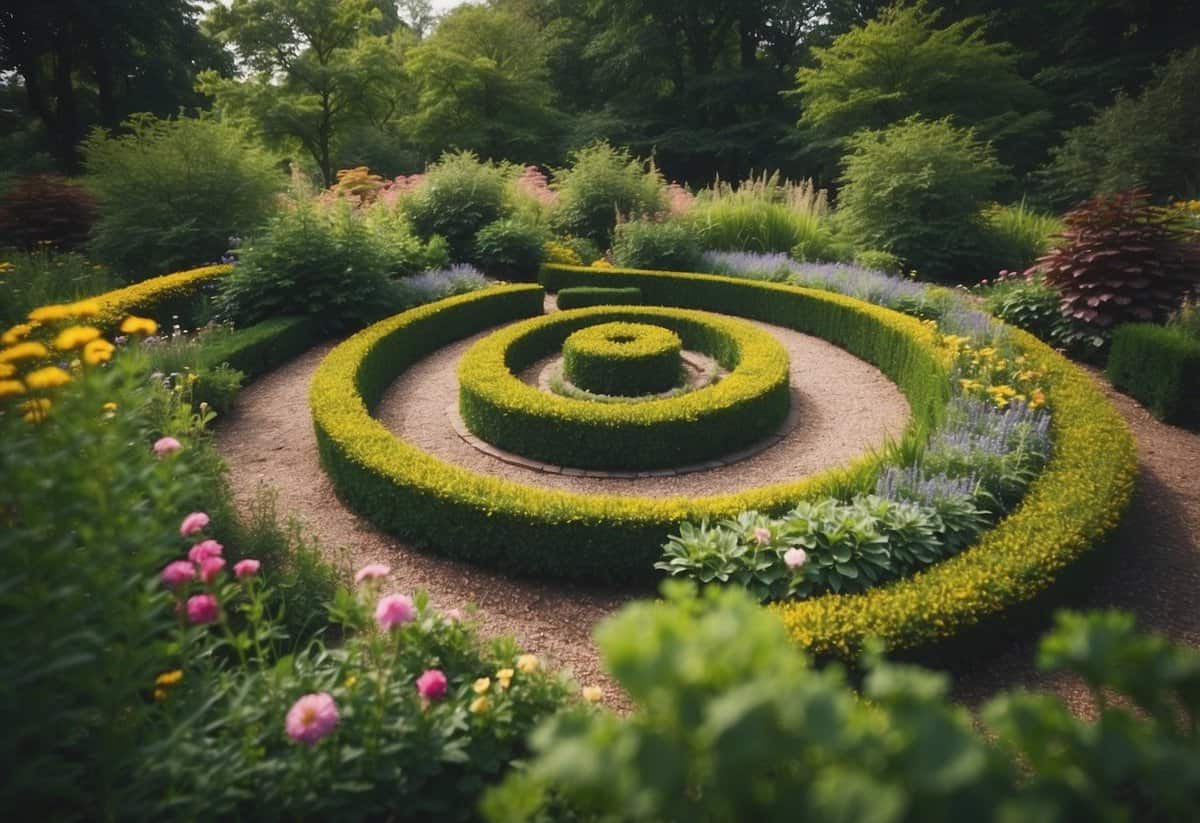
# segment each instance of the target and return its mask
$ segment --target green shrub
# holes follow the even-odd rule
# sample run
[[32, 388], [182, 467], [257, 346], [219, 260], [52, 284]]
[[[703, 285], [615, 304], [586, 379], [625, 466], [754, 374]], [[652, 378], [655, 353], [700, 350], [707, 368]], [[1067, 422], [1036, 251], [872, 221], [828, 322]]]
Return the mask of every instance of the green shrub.
[[873, 250], [866, 250], [854, 253], [853, 264], [865, 269], [882, 272], [892, 276], [899, 276], [903, 274], [904, 262], [898, 255], [889, 252]]
[[588, 327], [570, 334], [563, 343], [562, 374], [576, 386], [587, 391], [603, 395], [633, 397], [664, 392], [680, 384], [683, 366], [681, 354], [682, 344], [678, 335], [664, 328], [644, 323], [612, 322]]
[[1200, 341], [1176, 329], [1152, 324], [1135, 323], [1120, 325], [1114, 333], [1106, 373], [1114, 385], [1130, 394], [1151, 410], [1158, 419], [1181, 425], [1200, 426]]
[[550, 236], [543, 228], [513, 219], [502, 219], [489, 224], [481, 229], [475, 237], [473, 262], [488, 275], [497, 278], [518, 281], [536, 281], [538, 270], [545, 258], [545, 246]]
[[217, 261], [230, 248], [230, 237], [252, 235], [274, 209], [274, 197], [287, 183], [271, 156], [249, 143], [234, 127], [209, 119], [159, 120], [144, 114], [127, 121], [124, 133], [117, 137], [102, 131], [93, 132], [83, 145], [88, 185], [98, 200], [98, 218], [93, 228], [89, 248], [91, 255], [129, 280], [139, 280], [151, 275]]
[[979, 213], [1003, 173], [990, 147], [977, 141], [973, 131], [954, 127], [949, 119], [931, 122], [910, 118], [879, 131], [862, 131], [850, 139], [850, 153], [843, 159], [844, 183], [839, 200], [838, 219], [849, 241], [859, 248], [881, 250], [895, 254], [923, 275], [945, 279], [966, 279], [978, 270], [986, 231]]
[[702, 251], [694, 231], [685, 223], [673, 221], [636, 220], [617, 224], [613, 240], [613, 257], [616, 264], [623, 267], [667, 270], [690, 271], [700, 268], [702, 261]]
[[[553, 187], [559, 194], [559, 201], [551, 216], [551, 224], [557, 233], [582, 238], [602, 249], [609, 248], [619, 217], [634, 219], [657, 214], [663, 209], [663, 180], [657, 170], [632, 157], [627, 151], [599, 142], [571, 154], [571, 167], [556, 171]], [[596, 258], [580, 254], [586, 264]]]
[[1010, 206], [993, 205], [984, 211], [988, 242], [986, 248], [987, 258], [980, 265], [984, 271], [997, 272], [1002, 270], [1023, 271], [1029, 268], [1037, 258], [1046, 253], [1054, 242], [1053, 238], [1062, 232], [1064, 227], [1063, 221], [1056, 216], [1040, 213], [1028, 208], [1023, 200], [1018, 204]]
[[390, 275], [409, 276], [423, 271], [444, 268], [449, 264], [449, 250], [445, 239], [437, 234], [424, 243], [415, 233], [405, 210], [402, 206], [380, 201], [363, 208], [360, 213], [367, 229], [378, 244], [386, 262], [386, 270]]
[[222, 282], [218, 305], [221, 314], [239, 325], [250, 325], [266, 318], [283, 315], [310, 315], [321, 333], [333, 333], [361, 326], [388, 313], [392, 306], [387, 275], [388, 257], [382, 245], [346, 202], [322, 205], [301, 199], [270, 221], [264, 233], [242, 251], [240, 263]]
[[202, 362], [210, 364], [226, 364], [252, 378], [264, 375], [309, 349], [320, 340], [316, 323], [312, 317], [283, 317], [271, 318], [259, 323], [206, 341], [201, 355]]
[[742, 593], [708, 590], [698, 596], [681, 586], [670, 586], [660, 601], [629, 604], [595, 631], [602, 660], [634, 704], [629, 715], [577, 708], [553, 717], [534, 733], [530, 764], [485, 797], [483, 811], [493, 823], [554, 820], [564, 805], [581, 819], [709, 823], [756, 820], [900, 821], [1109, 820], [1190, 820], [1200, 811], [1200, 777], [1192, 766], [1200, 756], [1197, 688], [1200, 654], [1186, 645], [1136, 631], [1130, 614], [1060, 614], [1039, 647], [1038, 667], [1083, 681], [1099, 716], [1085, 721], [1059, 696], [1016, 691], [1001, 693], [986, 704], [979, 717], [952, 701], [949, 675], [869, 657], [859, 686], [839, 667], [816, 668], [792, 645], [779, 624]]
[[437, 234], [446, 240], [451, 262], [466, 262], [472, 259], [477, 234], [484, 227], [507, 215], [511, 207], [506, 194], [510, 173], [504, 168], [481, 160], [471, 151], [443, 155], [436, 164], [430, 166], [419, 188], [406, 202], [406, 208], [416, 233], [427, 239]]
[[566, 310], [604, 305], [638, 305], [643, 303], [641, 292], [637, 287], [619, 288], [590, 287], [564, 288], [556, 296], [557, 309]]

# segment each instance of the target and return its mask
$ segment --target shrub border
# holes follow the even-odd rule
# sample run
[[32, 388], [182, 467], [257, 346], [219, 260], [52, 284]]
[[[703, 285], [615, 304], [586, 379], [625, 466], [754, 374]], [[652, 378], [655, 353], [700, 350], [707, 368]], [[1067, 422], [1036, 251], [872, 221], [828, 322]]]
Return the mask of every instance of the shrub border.
[[[459, 366], [459, 408], [464, 423], [473, 434], [496, 447], [542, 462], [589, 469], [647, 470], [702, 462], [749, 445], [771, 433], [787, 416], [790, 404], [789, 365], [786, 351], [773, 337], [747, 323], [698, 312], [664, 308], [604, 306], [554, 313], [515, 324], [478, 342], [464, 355]], [[689, 346], [714, 356], [730, 373], [718, 383], [675, 397], [628, 404], [603, 404], [547, 393], [525, 383], [513, 374], [560, 347], [574, 331], [613, 321], [653, 323], [677, 333]]]

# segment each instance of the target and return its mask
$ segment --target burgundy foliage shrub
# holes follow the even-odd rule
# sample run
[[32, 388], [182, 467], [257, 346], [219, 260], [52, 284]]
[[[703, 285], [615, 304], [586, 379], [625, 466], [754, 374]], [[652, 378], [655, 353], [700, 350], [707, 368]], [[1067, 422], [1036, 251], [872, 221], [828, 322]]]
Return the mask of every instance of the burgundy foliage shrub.
[[36, 174], [21, 178], [0, 200], [0, 245], [31, 248], [44, 241], [65, 248], [73, 248], [83, 245], [96, 216], [96, 204], [88, 192], [62, 176]]

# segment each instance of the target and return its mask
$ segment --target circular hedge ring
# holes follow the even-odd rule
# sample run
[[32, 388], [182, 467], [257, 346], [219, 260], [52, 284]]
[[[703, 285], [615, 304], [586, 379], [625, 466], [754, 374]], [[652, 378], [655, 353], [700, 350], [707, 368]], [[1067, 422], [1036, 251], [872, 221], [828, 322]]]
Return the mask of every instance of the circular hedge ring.
[[563, 375], [576, 386], [592, 393], [615, 396], [633, 397], [664, 392], [679, 385], [682, 368], [682, 342], [680, 336], [670, 330], [648, 324], [615, 322], [600, 324], [572, 333], [563, 344]]
[[[476, 436], [498, 448], [542, 462], [583, 469], [648, 470], [700, 463], [745, 447], [767, 436], [785, 420], [790, 406], [789, 364], [786, 350], [776, 339], [745, 321], [682, 309], [607, 306], [560, 312], [511, 325], [477, 342], [459, 363], [459, 412], [467, 428]], [[710, 355], [731, 372], [717, 383], [679, 396], [630, 404], [604, 404], [546, 393], [515, 376], [538, 360], [559, 350], [572, 334], [598, 324], [651, 322], [675, 333], [684, 347]]]

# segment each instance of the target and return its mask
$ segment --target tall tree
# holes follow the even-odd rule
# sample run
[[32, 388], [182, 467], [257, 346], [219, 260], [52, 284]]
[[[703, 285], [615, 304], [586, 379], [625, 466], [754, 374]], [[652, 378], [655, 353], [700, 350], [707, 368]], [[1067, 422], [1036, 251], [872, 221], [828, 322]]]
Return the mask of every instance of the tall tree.
[[386, 36], [372, 34], [383, 18], [370, 0], [233, 0], [230, 6], [214, 6], [205, 24], [211, 32], [234, 49], [249, 74], [243, 78], [223, 78], [211, 72], [201, 75], [200, 88], [215, 99], [217, 107], [232, 118], [247, 122], [270, 143], [282, 146], [295, 142], [311, 155], [327, 187], [335, 181], [336, 142], [349, 128], [366, 123], [380, 126], [392, 120], [402, 104], [406, 90], [401, 69], [403, 37], [394, 30]]

